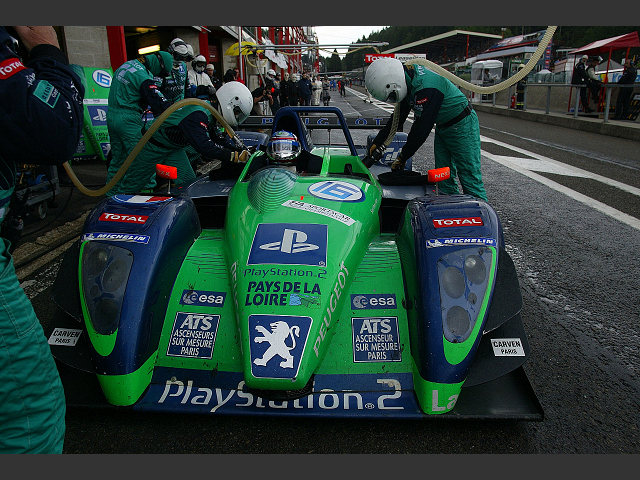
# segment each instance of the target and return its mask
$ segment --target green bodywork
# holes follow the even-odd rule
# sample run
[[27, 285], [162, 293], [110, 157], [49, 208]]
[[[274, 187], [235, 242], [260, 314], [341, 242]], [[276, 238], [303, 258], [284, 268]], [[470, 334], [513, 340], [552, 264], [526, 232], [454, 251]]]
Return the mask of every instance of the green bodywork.
[[[118, 405], [132, 405], [140, 398], [151, 381], [154, 367], [162, 367], [213, 372], [243, 372], [247, 388], [288, 391], [304, 389], [314, 374], [364, 374], [407, 373], [413, 375], [414, 390], [422, 411], [432, 414], [446, 413], [454, 407], [463, 383], [441, 384], [428, 381], [419, 375], [410, 340], [419, 320], [416, 308], [406, 307], [418, 303], [419, 285], [413, 252], [416, 247], [408, 213], [398, 234], [381, 233], [378, 213], [382, 200], [382, 187], [358, 159], [350, 155], [348, 149], [337, 147], [319, 147], [311, 152], [325, 158], [320, 174], [294, 176], [276, 175], [273, 189], [252, 190], [248, 164], [230, 191], [224, 229], [204, 229], [188, 250], [171, 291], [157, 349], [138, 370], [127, 375], [98, 377], [109, 402]], [[266, 378], [253, 376], [248, 317], [258, 314], [308, 316], [312, 321], [297, 373], [293, 378]], [[269, 264], [249, 265], [248, 260], [258, 224], [315, 223], [328, 225], [327, 264], [318, 266]], [[174, 325], [180, 312], [217, 316], [218, 324], [211, 358], [197, 358], [192, 349], [183, 356], [168, 355]], [[396, 317], [398, 326], [399, 358], [381, 358], [379, 352], [368, 352], [370, 361], [355, 361], [353, 323], [357, 318]], [[310, 185], [326, 180], [337, 180], [349, 183], [363, 190], [364, 199], [358, 202], [334, 201], [309, 194]], [[365, 311], [352, 308], [351, 294], [395, 295], [396, 306]], [[99, 355], [107, 356], [113, 348], [117, 331], [110, 335], [99, 335], [92, 327], [87, 308], [82, 301], [86, 327], [94, 349]], [[468, 341], [456, 344], [443, 340], [446, 359], [453, 364], [465, 359], [480, 332], [481, 317]], [[186, 291], [226, 292], [225, 301], [219, 305], [185, 305], [180, 301]], [[261, 302], [254, 301], [255, 285], [258, 280], [264, 285], [287, 284], [299, 294], [300, 302], [290, 302], [287, 294], [265, 292]], [[489, 284], [494, 280], [496, 252], [493, 247]], [[486, 313], [490, 292], [490, 288], [482, 300], [482, 317]], [[198, 342], [187, 342], [184, 348], [198, 349]], [[334, 217], [326, 216], [327, 211], [334, 212]], [[295, 208], [285, 202], [296, 202]], [[312, 208], [320, 208], [324, 215]]]
[[[367, 315], [351, 310], [350, 295], [363, 292], [394, 294], [400, 304], [404, 296], [401, 267], [395, 242], [395, 235], [381, 235], [377, 210], [381, 201], [382, 191], [378, 182], [344, 176], [338, 179], [360, 187], [366, 196], [363, 202], [337, 202], [314, 197], [307, 192], [310, 185], [343, 171], [350, 162], [355, 172], [361, 163], [338, 148], [316, 148], [313, 153], [324, 156], [325, 161], [321, 174], [311, 176], [299, 176], [293, 188], [285, 195], [272, 194], [246, 203], [250, 181], [243, 181], [243, 174], [231, 191], [224, 230], [205, 230], [194, 243], [182, 265], [171, 296], [159, 347], [158, 366], [227, 371], [244, 371], [246, 384], [252, 388], [291, 390], [304, 388], [313, 373], [363, 373], [411, 371], [411, 355], [403, 355], [401, 361], [354, 363], [350, 318]], [[355, 220], [354, 225], [348, 226], [337, 220], [330, 220], [326, 267], [246, 264], [258, 223], [310, 223], [310, 214], [306, 211], [279, 206], [288, 200], [311, 203], [337, 211]], [[249, 335], [247, 319], [250, 314], [309, 315], [313, 320], [297, 377], [293, 379], [254, 378], [251, 374]], [[175, 316], [185, 306], [178, 303], [185, 289], [200, 290], [230, 293], [222, 308], [215, 312], [220, 318], [212, 360], [165, 356]], [[254, 305], [248, 292], [250, 282], [257, 279], [263, 282], [300, 282], [300, 291], [307, 300], [299, 305], [279, 305], [287, 297], [278, 295], [267, 305]], [[376, 315], [398, 317], [400, 339], [408, 339], [406, 311], [401, 308], [375, 310]], [[189, 311], [195, 313], [213, 313], [210, 306], [189, 306]], [[372, 212], [365, 223], [357, 221], [363, 210]], [[318, 224], [327, 221], [325, 216], [317, 215]], [[380, 284], [381, 275], [385, 278], [384, 284]]]

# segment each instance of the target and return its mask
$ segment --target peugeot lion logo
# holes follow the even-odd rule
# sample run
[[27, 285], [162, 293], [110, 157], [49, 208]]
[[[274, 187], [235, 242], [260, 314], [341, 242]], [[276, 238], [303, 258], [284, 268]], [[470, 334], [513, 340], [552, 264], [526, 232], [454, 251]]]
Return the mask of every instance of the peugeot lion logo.
[[[256, 325], [255, 330], [262, 334], [262, 336], [253, 338], [255, 343], [269, 342], [269, 346], [261, 358], [255, 358], [252, 362], [256, 365], [266, 366], [269, 361], [276, 355], [280, 356], [283, 360], [279, 366], [283, 368], [294, 368], [294, 358], [290, 351], [295, 349], [296, 345], [296, 339], [300, 334], [300, 330], [299, 326], [295, 325], [291, 328], [285, 321], [278, 321], [270, 324], [271, 332], [261, 325]], [[289, 338], [292, 345], [288, 346], [286, 342]]]
[[298, 230], [293, 230], [285, 228], [284, 231], [282, 241], [269, 243], [261, 245], [259, 248], [264, 250], [279, 251], [284, 253], [293, 254], [313, 250], [317, 250], [320, 246], [309, 243], [305, 243], [308, 237], [306, 233]]

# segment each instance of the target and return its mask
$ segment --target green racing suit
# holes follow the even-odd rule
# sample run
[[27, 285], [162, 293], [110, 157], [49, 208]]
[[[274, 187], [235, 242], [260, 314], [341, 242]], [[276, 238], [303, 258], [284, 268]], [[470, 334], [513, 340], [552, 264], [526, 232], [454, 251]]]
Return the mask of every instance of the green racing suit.
[[[166, 78], [173, 67], [173, 59], [168, 52], [159, 52], [159, 55], [145, 55], [145, 62], [134, 60], [126, 62], [116, 70], [109, 94], [107, 124], [110, 136], [112, 157], [108, 168], [107, 183], [116, 174], [130, 153], [140, 140], [148, 127], [142, 117], [148, 105], [156, 119], [171, 103], [162, 93], [157, 84], [157, 77]], [[186, 185], [195, 179], [195, 175], [182, 145], [162, 142], [157, 132], [138, 154], [123, 177], [106, 195], [112, 195], [120, 193], [137, 193], [152, 190], [156, 183], [156, 174], [155, 165], [159, 163], [178, 167], [177, 186]], [[182, 119], [177, 110], [165, 122], [161, 128], [168, 127]]]
[[[435, 168], [450, 167], [451, 178], [439, 183], [442, 193], [453, 194], [459, 193], [455, 180], [457, 175], [464, 192], [486, 201], [487, 199], [481, 175], [481, 162], [479, 126], [477, 115], [471, 108], [466, 97], [452, 82], [421, 65], [408, 63], [405, 67], [405, 78], [408, 90], [407, 94], [400, 104], [398, 129], [402, 127], [412, 108], [415, 118], [404, 145], [398, 157], [401, 164], [413, 155], [426, 140], [432, 128], [436, 125], [434, 144]], [[373, 141], [374, 147], [382, 144], [390, 132], [393, 118], [392, 116]]]

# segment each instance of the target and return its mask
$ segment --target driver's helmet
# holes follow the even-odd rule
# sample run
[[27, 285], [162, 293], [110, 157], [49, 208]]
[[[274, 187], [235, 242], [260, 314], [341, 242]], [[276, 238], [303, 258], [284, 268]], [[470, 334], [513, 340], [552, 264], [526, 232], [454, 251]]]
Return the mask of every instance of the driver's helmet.
[[216, 90], [216, 96], [219, 103], [219, 107], [224, 119], [230, 126], [235, 127], [244, 122], [250, 114], [253, 107], [253, 97], [249, 89], [243, 84], [237, 81], [232, 81], [226, 83]]
[[296, 136], [290, 132], [281, 130], [274, 133], [271, 137], [267, 145], [266, 152], [267, 156], [276, 164], [280, 164], [289, 165], [294, 163], [301, 151], [301, 146]]

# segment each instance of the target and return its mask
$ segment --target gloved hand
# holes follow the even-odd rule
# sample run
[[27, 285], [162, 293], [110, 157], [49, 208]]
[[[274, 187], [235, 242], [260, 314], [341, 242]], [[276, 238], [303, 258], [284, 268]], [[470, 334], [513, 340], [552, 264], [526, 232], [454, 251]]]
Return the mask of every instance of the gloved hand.
[[383, 155], [386, 149], [386, 147], [382, 146], [377, 146], [376, 144], [372, 144], [369, 150], [368, 156], [372, 158], [376, 161], [380, 159]]
[[235, 151], [231, 153], [231, 162], [236, 163], [246, 163], [246, 162], [249, 157], [249, 152], [248, 150], [244, 150], [241, 152], [235, 152]]
[[400, 152], [397, 157], [391, 165], [391, 170], [394, 171], [400, 171], [404, 170], [406, 161], [402, 158], [402, 152]]
[[384, 153], [387, 147], [381, 146], [377, 146], [374, 144], [372, 144], [367, 154], [363, 159], [363, 162], [367, 168], [371, 167], [374, 163], [380, 159]]

